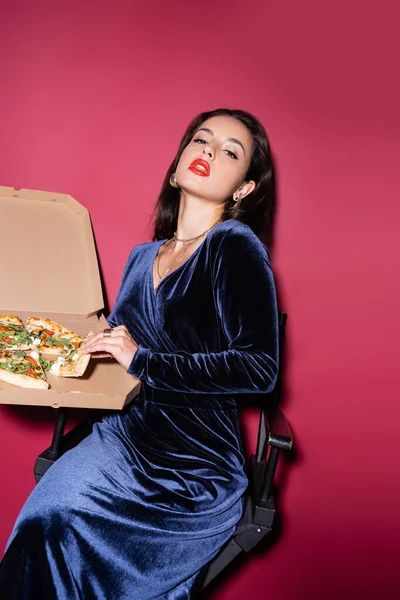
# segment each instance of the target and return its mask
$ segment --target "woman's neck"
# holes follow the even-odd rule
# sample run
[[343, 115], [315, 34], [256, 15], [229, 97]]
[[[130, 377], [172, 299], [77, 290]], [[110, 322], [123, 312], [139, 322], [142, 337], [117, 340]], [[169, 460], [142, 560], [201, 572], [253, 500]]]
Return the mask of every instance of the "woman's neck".
[[195, 197], [188, 197], [183, 191], [181, 192], [180, 205], [176, 233], [176, 237], [180, 239], [188, 239], [199, 235], [214, 225], [219, 220], [222, 215], [223, 209], [223, 205], [218, 204]]

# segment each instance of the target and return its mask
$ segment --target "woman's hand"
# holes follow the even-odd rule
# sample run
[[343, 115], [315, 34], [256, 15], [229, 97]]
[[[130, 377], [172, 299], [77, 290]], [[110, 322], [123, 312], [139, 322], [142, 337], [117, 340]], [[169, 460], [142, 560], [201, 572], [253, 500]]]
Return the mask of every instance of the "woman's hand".
[[101, 353], [99, 354], [94, 354], [93, 357], [113, 356], [127, 371], [129, 367], [138, 347], [138, 345], [132, 337], [126, 327], [122, 325], [108, 330], [112, 334], [105, 337], [103, 331], [86, 338], [80, 349], [82, 353], [86, 354]]

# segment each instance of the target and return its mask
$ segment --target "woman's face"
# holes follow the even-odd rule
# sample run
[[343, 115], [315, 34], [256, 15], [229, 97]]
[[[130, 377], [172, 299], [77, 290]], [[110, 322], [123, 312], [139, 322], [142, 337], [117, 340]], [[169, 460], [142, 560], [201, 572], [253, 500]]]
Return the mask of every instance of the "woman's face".
[[245, 176], [250, 163], [252, 150], [252, 137], [246, 126], [236, 119], [228, 116], [215, 116], [203, 122], [181, 155], [176, 171], [176, 178], [178, 186], [185, 192], [203, 199], [219, 203], [224, 202], [239, 190], [242, 198], [254, 189], [254, 182], [245, 182]]

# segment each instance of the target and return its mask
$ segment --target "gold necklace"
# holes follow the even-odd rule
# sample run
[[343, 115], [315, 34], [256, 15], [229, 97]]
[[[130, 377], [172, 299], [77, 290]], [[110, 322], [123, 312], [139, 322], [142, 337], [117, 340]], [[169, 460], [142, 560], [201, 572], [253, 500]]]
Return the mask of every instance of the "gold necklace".
[[[157, 273], [161, 282], [168, 274], [173, 266], [180, 260], [186, 251], [189, 246], [197, 240], [204, 236], [213, 228], [223, 220], [220, 219], [205, 231], [198, 235], [192, 238], [182, 239], [176, 238], [176, 231], [172, 238], [166, 243], [162, 252], [159, 251], [156, 264], [157, 268]], [[161, 274], [160, 271], [160, 260], [170, 243], [174, 243], [172, 250], [172, 253], [176, 246], [177, 242], [182, 242], [184, 245], [183, 249], [176, 259], [171, 263], [167, 269]]]

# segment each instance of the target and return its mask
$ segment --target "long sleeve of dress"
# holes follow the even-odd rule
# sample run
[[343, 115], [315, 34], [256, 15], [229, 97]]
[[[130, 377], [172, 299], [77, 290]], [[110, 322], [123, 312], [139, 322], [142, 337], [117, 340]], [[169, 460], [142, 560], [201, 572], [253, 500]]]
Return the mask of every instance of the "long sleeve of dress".
[[[267, 249], [250, 230], [246, 233], [230, 230], [225, 233], [216, 250], [213, 264], [214, 298], [227, 344], [227, 349], [221, 352], [199, 353], [178, 352], [174, 353], [155, 352], [139, 346], [128, 372], [157, 389], [187, 393], [219, 394], [246, 393], [264, 393], [272, 390], [276, 381], [278, 366], [278, 324], [275, 287]], [[200, 304], [193, 310], [202, 310]]]

